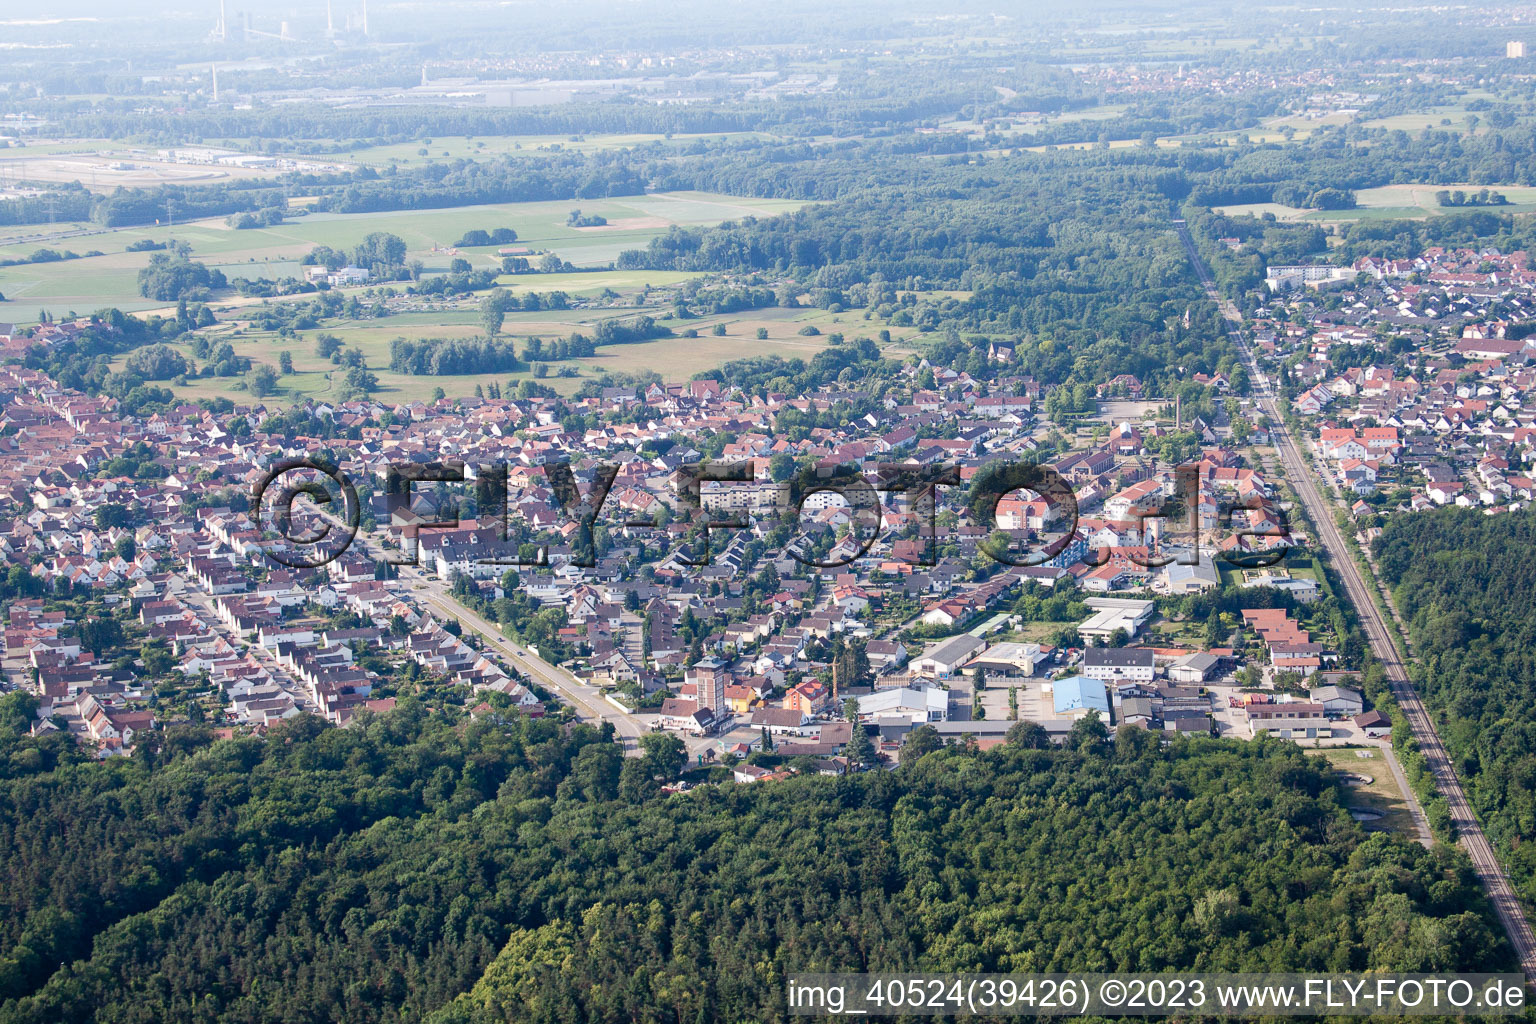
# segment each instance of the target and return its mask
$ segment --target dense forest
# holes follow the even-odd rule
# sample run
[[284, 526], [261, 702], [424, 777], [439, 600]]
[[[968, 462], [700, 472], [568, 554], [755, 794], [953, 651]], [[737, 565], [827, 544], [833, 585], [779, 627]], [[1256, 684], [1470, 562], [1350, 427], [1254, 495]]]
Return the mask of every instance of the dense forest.
[[[1022, 370], [1047, 383], [1099, 383], [1121, 373], [1135, 374], [1159, 396], [1195, 372], [1232, 371], [1237, 355], [1218, 325], [1170, 225], [1173, 199], [1187, 187], [1179, 173], [1151, 154], [1087, 154], [1064, 164], [1027, 160], [928, 166], [901, 185], [870, 186], [836, 201], [770, 219], [750, 219], [709, 229], [676, 229], [619, 258], [620, 267], [718, 272], [791, 274], [814, 305], [834, 311], [867, 308], [895, 324], [932, 332], [930, 359], [986, 378], [994, 371], [985, 355], [989, 336], [1012, 337]], [[914, 294], [919, 288], [966, 291], [960, 296]], [[835, 160], [825, 167], [827, 182], [836, 181], [843, 165]]]
[[171, 730], [127, 760], [83, 763], [65, 741], [21, 736], [26, 712], [9, 697], [0, 708], [0, 835], [9, 854], [0, 865], [0, 1021], [691, 1021], [783, 1018], [784, 973], [817, 968], [1009, 971], [1211, 969], [1454, 970], [1502, 966], [1508, 956], [1461, 854], [1363, 830], [1347, 815], [1328, 768], [1289, 743], [1178, 740], [1171, 748], [1134, 729], [1105, 742], [1084, 728], [1068, 750], [940, 748], [891, 771], [659, 794], [656, 779], [678, 769], [660, 750], [629, 760], [597, 730], [518, 718], [469, 720], [411, 702], [338, 731], [301, 716], [266, 735], [213, 742], [206, 730]]
[[[545, 107], [500, 109], [421, 105], [342, 110], [305, 106], [183, 111], [178, 132], [204, 137], [252, 140], [257, 146], [275, 141], [317, 140], [338, 152], [359, 145], [428, 140], [432, 137], [606, 133], [691, 134], [768, 131], [807, 138], [832, 134], [889, 133], [894, 129], [980, 107], [1003, 119], [1022, 112], [1060, 112], [1095, 107], [1101, 99], [1072, 74], [1048, 64], [1022, 62], [1001, 75], [983, 59], [973, 68], [965, 61], [872, 68], [831, 95], [784, 97], [776, 101], [741, 100], [725, 105], [581, 102]], [[1279, 109], [1283, 97], [1272, 93], [1223, 98], [1192, 93], [1173, 103], [1139, 100], [1114, 117], [1035, 126], [1030, 140], [1037, 144], [1092, 141], [1108, 130], [1117, 138], [1135, 138], [1147, 131], [1216, 130], [1247, 127]], [[38, 105], [56, 114], [71, 133], [89, 136], [166, 138], [165, 120], [126, 96], [86, 105], [64, 103]], [[1002, 84], [1010, 94], [1005, 100], [993, 92], [993, 84]], [[991, 97], [985, 105], [976, 103], [979, 90]]]
[[[154, 223], [169, 213], [178, 220], [283, 209], [285, 189], [316, 196], [313, 210], [357, 213], [541, 200], [592, 199], [657, 191], [702, 190], [749, 196], [825, 200], [858, 194], [884, 200], [934, 179], [951, 199], [965, 195], [984, 208], [995, 176], [1049, 178], [1088, 185], [1087, 203], [1101, 188], [1150, 185], [1165, 198], [1205, 206], [1272, 201], [1317, 206], [1344, 204], [1351, 191], [1394, 183], [1464, 181], [1476, 185], [1535, 184], [1536, 128], [1512, 125], [1476, 135], [1431, 128], [1413, 132], [1352, 126], [1322, 128], [1306, 140], [1200, 147], [1025, 151], [998, 137], [990, 142], [997, 157], [971, 153], [971, 139], [959, 133], [879, 131], [829, 142], [798, 136], [726, 136], [675, 142], [651, 141], [616, 150], [535, 152], [439, 161], [415, 167], [361, 165], [349, 172], [288, 174], [276, 180], [122, 189], [94, 196], [76, 185], [58, 186], [42, 197], [2, 204], [0, 224], [42, 223], [59, 216], [113, 226]], [[1197, 106], [1086, 122], [1067, 122], [1017, 142], [1056, 145], [1100, 139], [1143, 139], [1252, 123], [1268, 109], [1208, 109], [1210, 99]], [[227, 113], [215, 119], [248, 118], [274, 123], [272, 131], [241, 131], [234, 125], [208, 125], [210, 137], [287, 138], [284, 126], [320, 132], [338, 112], [283, 110]], [[635, 116], [633, 108], [611, 107], [583, 131], [638, 131], [618, 124]], [[423, 117], [423, 111], [347, 112], [347, 121]], [[440, 112], [440, 135], [461, 134], [447, 126], [457, 119], [503, 115], [460, 110]], [[661, 128], [657, 131], [727, 131], [743, 129], [738, 124]], [[507, 117], [575, 117], [582, 108], [560, 108], [558, 114], [509, 112]], [[1049, 186], [1038, 198], [1046, 214], [1059, 201]], [[644, 116], [689, 119], [681, 107]], [[462, 134], [502, 134], [510, 128], [488, 125]], [[700, 111], [699, 116], [740, 120], [742, 114]], [[1120, 168], [1121, 179], [1102, 177], [1107, 167]], [[376, 141], [401, 138], [399, 131], [384, 131]], [[948, 176], [958, 166], [966, 177]], [[908, 120], [903, 110], [890, 121]]]
[[1528, 901], [1536, 896], [1536, 650], [1536, 516], [1531, 510], [1490, 517], [1475, 509], [1448, 508], [1409, 516], [1390, 517], [1375, 546], [1378, 562], [1409, 625], [1418, 660], [1414, 682], [1436, 716], [1438, 730], [1486, 830]]

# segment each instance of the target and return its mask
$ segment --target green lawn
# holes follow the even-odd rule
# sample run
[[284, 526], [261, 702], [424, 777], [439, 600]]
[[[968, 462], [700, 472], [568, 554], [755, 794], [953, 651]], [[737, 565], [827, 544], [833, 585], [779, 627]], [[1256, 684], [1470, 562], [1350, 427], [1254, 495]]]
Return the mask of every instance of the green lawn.
[[[1367, 120], [1360, 123], [1366, 127], [1413, 132], [1420, 131], [1427, 126], [1437, 129], [1448, 127], [1457, 130], [1466, 130], [1468, 126], [1467, 120], [1469, 113], [1463, 105], [1448, 105], [1434, 107], [1421, 111]], [[1450, 120], [1450, 126], [1442, 125], [1442, 120]]]
[[1012, 642], [1030, 642], [1043, 644], [1048, 642], [1051, 636], [1070, 623], [1043, 621], [1021, 623], [1018, 628], [994, 635], [990, 638], [993, 643]]
[[[302, 255], [317, 244], [348, 249], [371, 231], [390, 231], [406, 240], [410, 258], [423, 260], [428, 273], [445, 271], [457, 255], [488, 267], [500, 261], [493, 247], [456, 251], [451, 245], [469, 228], [511, 227], [519, 233], [517, 247], [553, 252], [579, 265], [609, 261], [622, 249], [640, 246], [673, 224], [710, 224], [751, 215], [766, 216], [800, 207], [801, 203], [686, 192], [577, 203], [559, 202], [492, 205], [440, 211], [411, 211], [364, 215], [312, 214], [272, 228], [236, 232], [215, 219], [168, 228], [107, 231], [57, 244], [78, 251], [101, 249], [105, 255], [74, 261], [0, 269], [0, 290], [12, 300], [0, 309], [23, 323], [45, 308], [58, 315], [112, 306], [138, 311], [166, 308], [138, 296], [136, 276], [151, 254], [124, 251], [136, 239], [176, 237], [191, 244], [193, 255], [232, 277], [296, 275]], [[833, 333], [874, 336], [886, 325], [865, 319], [863, 311], [776, 308], [672, 322], [669, 290], [693, 275], [675, 272], [584, 270], [571, 273], [502, 276], [498, 284], [515, 292], [560, 290], [576, 297], [596, 298], [610, 290], [622, 298], [589, 309], [509, 313], [503, 331], [511, 337], [553, 339], [592, 329], [598, 320], [649, 312], [676, 330], [697, 329], [699, 338], [677, 337], [602, 349], [593, 357], [573, 362], [580, 378], [546, 377], [547, 384], [569, 394], [596, 374], [655, 372], [676, 381], [731, 360], [766, 355], [808, 359], [827, 345]], [[285, 338], [250, 328], [250, 317], [267, 301], [227, 295], [214, 303], [222, 324], [211, 333], [232, 341], [240, 354], [275, 367], [283, 350], [291, 352], [297, 372], [283, 380], [278, 403], [331, 394], [332, 363], [313, 356], [314, 333], [329, 330], [364, 352], [370, 369], [380, 375], [383, 398], [403, 401], [429, 397], [438, 386], [450, 395], [469, 394], [485, 377], [404, 377], [388, 372], [390, 342], [395, 338], [464, 337], [481, 334], [478, 299], [422, 302], [423, 307], [376, 320], [329, 322], [299, 338]], [[185, 398], [224, 395], [238, 401], [250, 400], [237, 379], [198, 379], [174, 389]], [[885, 350], [898, 359], [913, 351], [917, 329], [897, 328]], [[606, 227], [579, 229], [565, 226], [569, 211], [577, 207], [610, 220]], [[36, 245], [0, 246], [0, 253], [32, 252]], [[725, 337], [712, 334], [716, 323], [726, 326]], [[801, 334], [810, 325], [821, 333]]]

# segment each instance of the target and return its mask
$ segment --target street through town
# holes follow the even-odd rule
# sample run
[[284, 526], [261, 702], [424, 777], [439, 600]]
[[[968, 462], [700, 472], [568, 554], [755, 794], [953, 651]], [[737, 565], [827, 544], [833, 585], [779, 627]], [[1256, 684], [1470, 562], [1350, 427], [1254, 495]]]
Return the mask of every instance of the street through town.
[[1269, 417], [1271, 436], [1297, 494], [1316, 527], [1318, 538], [1343, 582], [1377, 660], [1381, 661], [1397, 702], [1404, 713], [1435, 780], [1437, 790], [1446, 798], [1458, 840], [1467, 852], [1528, 979], [1536, 979], [1536, 937], [1515, 892], [1471, 806], [1432, 721], [1407, 674], [1385, 621], [1333, 515], [1333, 510], [1318, 489], [1301, 450], [1279, 414], [1267, 376], [1259, 369], [1241, 329], [1241, 319], [1235, 307], [1219, 295], [1208, 267], [1198, 253], [1185, 223], [1180, 219], [1173, 223], [1209, 297], [1218, 304], [1228, 324], [1228, 331], [1242, 355], [1254, 386], [1254, 402]]

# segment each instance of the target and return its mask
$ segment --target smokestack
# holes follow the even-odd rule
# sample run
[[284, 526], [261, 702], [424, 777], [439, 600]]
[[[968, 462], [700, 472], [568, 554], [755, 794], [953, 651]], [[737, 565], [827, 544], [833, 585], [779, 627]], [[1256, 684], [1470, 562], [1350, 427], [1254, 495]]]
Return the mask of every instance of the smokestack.
[[369, 36], [368, 13], [368, 7], [367, 0], [362, 0], [362, 32], [365, 37]]
[[228, 37], [227, 15], [226, 6], [226, 0], [220, 0], [219, 34], [221, 41], [228, 42]]
[[332, 10], [332, 0], [327, 0], [326, 6], [327, 20], [327, 26], [326, 31], [327, 37], [331, 37], [335, 34]]
[[216, 65], [211, 65], [212, 79], [212, 98], [215, 105], [219, 100], [219, 91], [217, 73], [217, 69]]

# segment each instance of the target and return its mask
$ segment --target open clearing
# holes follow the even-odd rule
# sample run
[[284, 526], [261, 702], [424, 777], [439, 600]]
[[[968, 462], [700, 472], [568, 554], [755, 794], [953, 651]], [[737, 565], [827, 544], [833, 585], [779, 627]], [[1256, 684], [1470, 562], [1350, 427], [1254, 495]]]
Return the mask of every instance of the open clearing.
[[[698, 339], [678, 337], [600, 349], [595, 357], [553, 366], [545, 384], [569, 394], [597, 374], [655, 372], [675, 381], [735, 359], [769, 355], [808, 358], [827, 345], [829, 333], [874, 335], [883, 324], [865, 322], [861, 313], [832, 314], [819, 309], [771, 309], [685, 321], [670, 320], [670, 299], [651, 295], [697, 275], [671, 271], [611, 270], [605, 267], [624, 249], [639, 248], [673, 225], [709, 225], [749, 216], [768, 216], [802, 207], [803, 203], [683, 191], [577, 202], [557, 201], [357, 215], [318, 213], [269, 228], [236, 231], [217, 218], [167, 227], [98, 231], [48, 243], [52, 249], [103, 252], [102, 256], [0, 269], [0, 319], [33, 322], [44, 308], [57, 316], [115, 306], [129, 311], [171, 313], [165, 304], [137, 294], [137, 274], [153, 254], [125, 250], [139, 239], [186, 241], [194, 257], [231, 277], [270, 278], [298, 275], [303, 255], [320, 244], [348, 250], [370, 232], [387, 231], [406, 240], [409, 260], [422, 260], [425, 274], [445, 273], [456, 257], [484, 267], [499, 266], [498, 246], [458, 249], [453, 244], [471, 228], [511, 227], [519, 234], [515, 247], [536, 255], [550, 251], [585, 270], [500, 276], [498, 285], [516, 293], [559, 291], [598, 302], [587, 309], [508, 313], [503, 331], [508, 337], [553, 339], [592, 329], [598, 320], [649, 313], [678, 331], [697, 329]], [[222, 323], [207, 334], [234, 343], [237, 353], [276, 367], [282, 350], [291, 352], [296, 373], [282, 379], [283, 392], [270, 405], [332, 394], [332, 364], [313, 355], [314, 334], [330, 330], [365, 353], [369, 368], [380, 376], [382, 399], [400, 401], [429, 398], [438, 386], [450, 395], [466, 395], [486, 376], [408, 377], [388, 371], [390, 342], [396, 338], [468, 337], [482, 334], [477, 302], [423, 299], [419, 307], [380, 319], [330, 322], [301, 336], [284, 338], [250, 327], [250, 319], [267, 301], [302, 301], [303, 296], [274, 300], [226, 295], [212, 303]], [[173, 389], [186, 398], [225, 396], [242, 403], [251, 400], [238, 378], [198, 378]], [[566, 225], [572, 209], [607, 218], [609, 224], [585, 229]], [[26, 256], [41, 246], [38, 242], [6, 243], [0, 235], [0, 256]], [[900, 357], [916, 329], [897, 330], [888, 350]], [[561, 366], [577, 369], [577, 379], [554, 376]], [[716, 322], [726, 324], [727, 336], [713, 336]], [[816, 326], [821, 335], [799, 334], [808, 325]]]
[[20, 179], [31, 182], [78, 183], [95, 192], [109, 193], [121, 187], [138, 188], [169, 184], [188, 185], [203, 185], [272, 175], [270, 170], [235, 166], [186, 164], [160, 160], [149, 154], [140, 152], [120, 155], [99, 155], [92, 153], [52, 156], [29, 153], [18, 157], [14, 149], [0, 154], [0, 180]]
[[1470, 125], [1469, 118], [1470, 114], [1464, 105], [1433, 106], [1420, 111], [1367, 120], [1360, 122], [1364, 127], [1417, 132], [1427, 127], [1434, 129], [1466, 130]]
[[1335, 748], [1308, 752], [1329, 762], [1342, 777], [1355, 775], [1371, 778], [1369, 783], [1341, 787], [1347, 807], [1377, 813], [1382, 816], [1360, 822], [1368, 830], [1391, 830], [1406, 836], [1416, 836], [1417, 832], [1407, 800], [1396, 782], [1383, 751], [1376, 748]]

